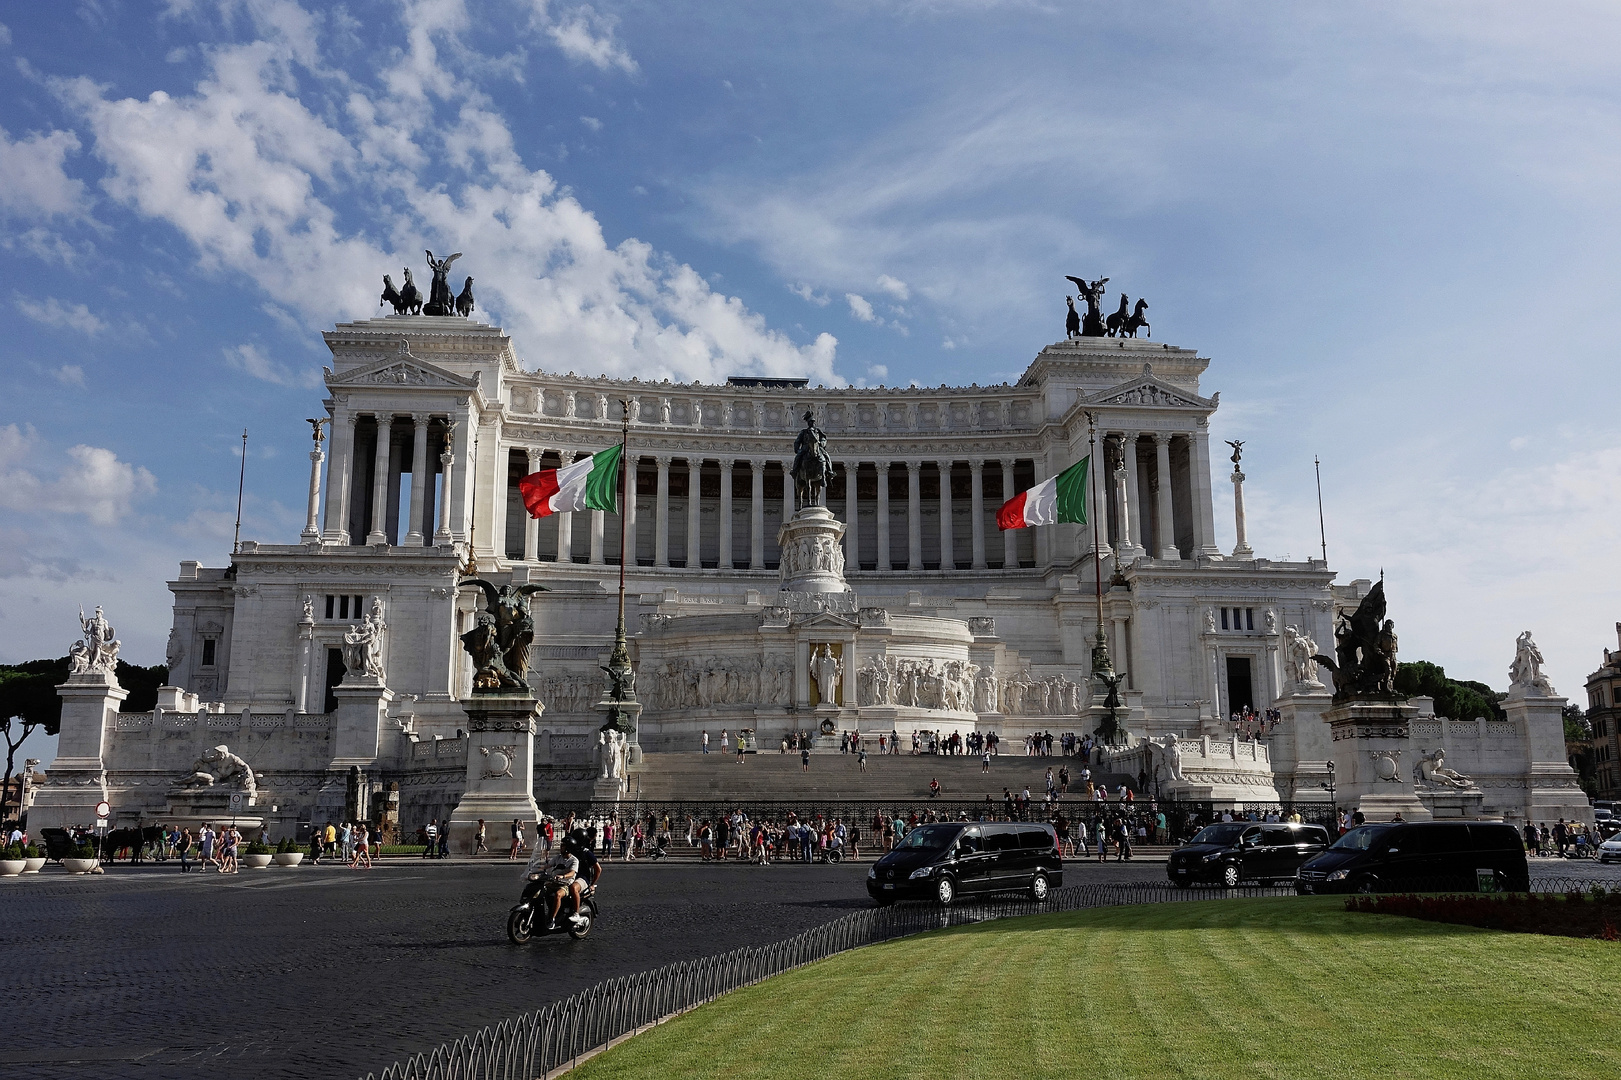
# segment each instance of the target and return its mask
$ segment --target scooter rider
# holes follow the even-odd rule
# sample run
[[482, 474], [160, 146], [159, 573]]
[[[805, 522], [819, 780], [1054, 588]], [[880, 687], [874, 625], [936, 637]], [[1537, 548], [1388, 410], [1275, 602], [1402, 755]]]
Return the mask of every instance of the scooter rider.
[[548, 929], [556, 929], [564, 893], [574, 890], [576, 903], [570, 922], [576, 925], [583, 920], [579, 905], [579, 860], [565, 850], [559, 850], [549, 856], [537, 846], [526, 871], [526, 877], [532, 880], [544, 875], [544, 888], [548, 898], [549, 910]]

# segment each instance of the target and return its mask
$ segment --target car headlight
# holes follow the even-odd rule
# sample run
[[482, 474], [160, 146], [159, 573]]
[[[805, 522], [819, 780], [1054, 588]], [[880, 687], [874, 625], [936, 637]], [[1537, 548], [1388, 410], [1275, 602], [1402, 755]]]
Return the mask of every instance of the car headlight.
[[876, 867], [870, 867], [867, 876], [870, 879], [877, 879], [877, 874]]
[[1214, 852], [1216, 853], [1207, 854], [1202, 857], [1202, 861], [1206, 863], [1218, 860], [1222, 857], [1223, 852]]
[[1349, 870], [1341, 869], [1328, 873], [1325, 880], [1330, 882], [1343, 880], [1349, 876]]
[[912, 872], [909, 876], [910, 881], [929, 877], [933, 870], [933, 867], [923, 867]]

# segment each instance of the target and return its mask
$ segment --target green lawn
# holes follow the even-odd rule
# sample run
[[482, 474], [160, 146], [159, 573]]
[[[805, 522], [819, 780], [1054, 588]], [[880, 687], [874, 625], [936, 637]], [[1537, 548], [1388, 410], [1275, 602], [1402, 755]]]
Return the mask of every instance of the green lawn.
[[1385, 916], [1347, 914], [1334, 898], [1281, 898], [1133, 906], [986, 923], [857, 950], [739, 991], [622, 1044], [582, 1065], [579, 1080], [614, 1078], [970, 1078], [974, 1080], [1144, 1077], [1301, 1078], [1621, 1077], [1621, 1047], [1607, 1003], [1621, 969], [1621, 946], [1603, 942], [1494, 932]]

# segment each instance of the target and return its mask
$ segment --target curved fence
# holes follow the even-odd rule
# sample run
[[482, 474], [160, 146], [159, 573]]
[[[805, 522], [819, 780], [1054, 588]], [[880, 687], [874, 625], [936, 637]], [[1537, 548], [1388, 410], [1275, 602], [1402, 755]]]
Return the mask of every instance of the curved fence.
[[[399, 1062], [365, 1080], [539, 1080], [572, 1067], [582, 1059], [626, 1037], [733, 991], [842, 952], [928, 931], [1011, 917], [1140, 903], [1294, 895], [1293, 887], [1182, 888], [1149, 884], [1077, 885], [1053, 891], [1044, 903], [1023, 899], [995, 899], [945, 908], [923, 905], [905, 905], [859, 911], [777, 943], [739, 948], [728, 952], [610, 979], [563, 1000]], [[1580, 893], [1605, 882], [1565, 878], [1534, 880], [1534, 892]]]

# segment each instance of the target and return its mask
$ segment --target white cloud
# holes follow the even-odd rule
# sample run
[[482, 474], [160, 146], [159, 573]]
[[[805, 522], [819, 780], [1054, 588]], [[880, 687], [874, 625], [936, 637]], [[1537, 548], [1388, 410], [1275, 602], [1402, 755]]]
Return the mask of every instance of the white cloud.
[[75, 386], [83, 389], [86, 385], [85, 375], [82, 366], [73, 364], [63, 364], [54, 372], [54, 376], [64, 385]]
[[0, 210], [20, 218], [31, 218], [36, 216], [74, 218], [85, 214], [85, 188], [82, 182], [67, 175], [64, 166], [67, 155], [79, 151], [80, 141], [72, 131], [54, 130], [47, 133], [34, 133], [14, 141], [0, 127]]
[[589, 64], [603, 70], [617, 69], [633, 75], [639, 68], [625, 48], [614, 38], [617, 17], [597, 13], [589, 4], [558, 12], [548, 0], [534, 0], [534, 24], [550, 37], [564, 55], [575, 61]]
[[599, 132], [603, 129], [603, 124], [601, 120], [594, 117], [581, 115], [580, 121], [583, 125], [593, 132]]
[[847, 293], [845, 297], [849, 306], [852, 315], [857, 319], [866, 323], [872, 323], [879, 321], [875, 315], [872, 304], [859, 294]]
[[156, 491], [156, 480], [146, 468], [122, 462], [112, 450], [80, 444], [66, 450], [67, 461], [59, 466], [55, 478], [42, 478], [33, 462], [39, 439], [34, 429], [11, 424], [0, 428], [0, 507], [41, 515], [83, 515], [96, 525], [111, 525], [131, 512], [135, 500]]
[[276, 362], [269, 357], [256, 345], [249, 343], [227, 347], [222, 350], [228, 365], [253, 377], [279, 386], [313, 388], [321, 386], [321, 374], [313, 368], [299, 369]]
[[15, 299], [16, 307], [27, 317], [46, 326], [62, 329], [71, 329], [90, 336], [98, 336], [106, 331], [107, 324], [82, 304], [65, 304], [52, 296], [40, 301], [18, 295]]
[[12, 34], [8, 26], [0, 22], [0, 46], [9, 46], [12, 42]]
[[816, 292], [809, 284], [799, 283], [788, 286], [789, 291], [800, 297], [804, 300], [820, 307], [825, 307], [830, 303], [831, 297], [825, 294]]
[[877, 278], [876, 285], [879, 289], [889, 294], [898, 300], [905, 301], [910, 298], [910, 290], [906, 283], [884, 273]]
[[[731, 374], [801, 375], [832, 383], [837, 340], [824, 332], [801, 346], [738, 301], [716, 293], [695, 271], [633, 238], [609, 244], [597, 219], [543, 171], [528, 169], [514, 149], [512, 131], [477, 88], [457, 74], [460, 29], [469, 21], [461, 2], [405, 8], [408, 49], [389, 60], [374, 90], [359, 82], [365, 72], [326, 69], [305, 27], [294, 15], [259, 26], [263, 41], [215, 47], [193, 93], [116, 99], [85, 78], [52, 83], [89, 126], [93, 153], [108, 164], [103, 190], [144, 217], [169, 223], [194, 246], [204, 269], [246, 275], [272, 303], [297, 313], [310, 330], [375, 313], [381, 275], [407, 264], [420, 268], [422, 246], [469, 252], [457, 269], [478, 276], [481, 310], [504, 323], [521, 350], [557, 370], [590, 368], [616, 375], [718, 381]], [[339, 204], [360, 191], [375, 220], [340, 223]], [[580, 7], [547, 25], [590, 25], [601, 42], [608, 23]], [[237, 352], [232, 362], [264, 378], [261, 357]], [[342, 111], [327, 109], [321, 93], [329, 91], [345, 103]], [[308, 85], [309, 104], [292, 91]]]

